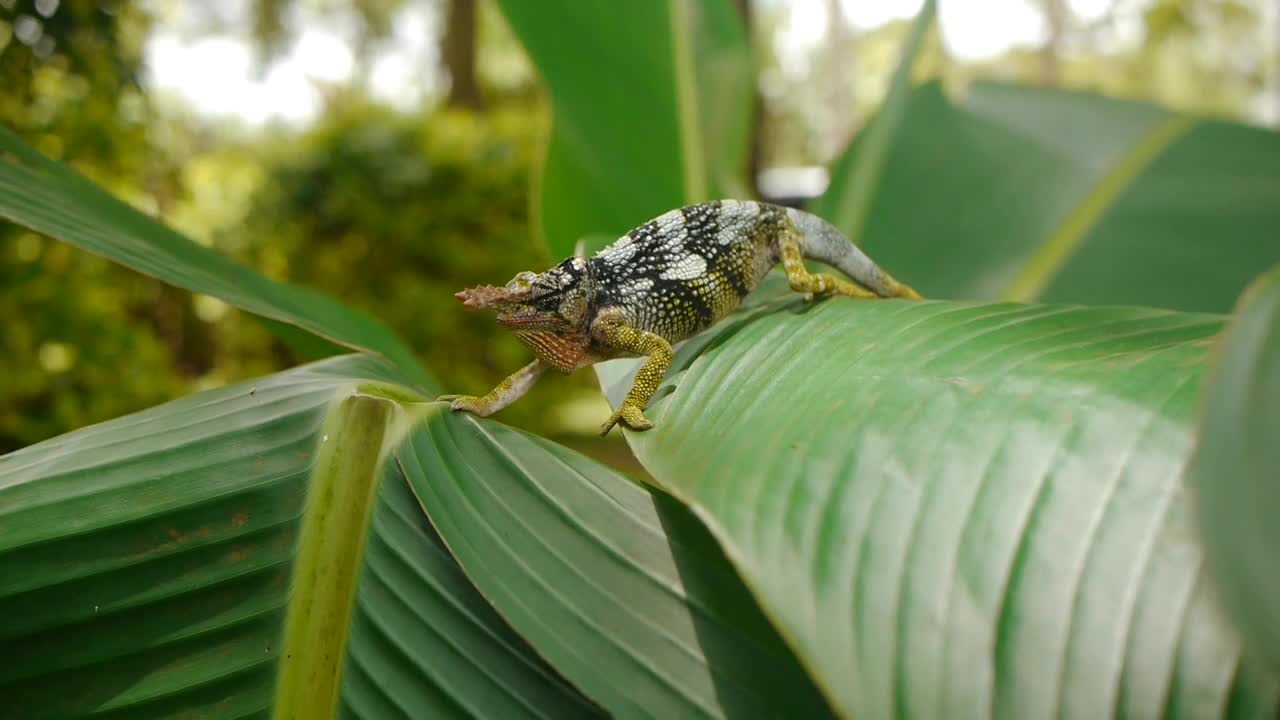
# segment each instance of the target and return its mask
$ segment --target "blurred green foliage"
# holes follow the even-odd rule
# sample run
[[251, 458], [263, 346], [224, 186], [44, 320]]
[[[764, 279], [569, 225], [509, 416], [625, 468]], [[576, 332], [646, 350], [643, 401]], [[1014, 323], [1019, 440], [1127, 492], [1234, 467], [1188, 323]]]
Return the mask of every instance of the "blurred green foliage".
[[[548, 266], [553, 259], [530, 241], [528, 181], [538, 122], [538, 108], [514, 103], [482, 114], [444, 109], [422, 116], [399, 114], [350, 97], [335, 99], [319, 123], [301, 135], [243, 147], [239, 153], [251, 153], [267, 165], [243, 223], [216, 234], [214, 242], [221, 249], [275, 278], [322, 289], [382, 319], [414, 348], [436, 377], [462, 392], [482, 392], [531, 359], [527, 351], [488, 314], [465, 311], [452, 295], [466, 285], [503, 283], [519, 271]], [[504, 421], [545, 432], [555, 432], [555, 419], [544, 416], [572, 387], [594, 396], [589, 376], [568, 382], [555, 380], [537, 385], [528, 400], [504, 413]], [[219, 183], [226, 173], [210, 172], [207, 183]]]
[[138, 149], [145, 147], [147, 102], [138, 85], [144, 42], [152, 24], [149, 16], [135, 3], [107, 0], [61, 0], [57, 2], [34, 0], [3, 0], [0, 9], [0, 121], [28, 136], [35, 146], [50, 157], [73, 159], [79, 167], [90, 166], [112, 176], [139, 175], [147, 156]]
[[31, 233], [5, 227], [0, 256], [0, 287], [5, 288], [0, 317], [6, 331], [0, 334], [0, 453], [88, 424], [174, 398], [187, 390], [172, 346], [166, 343], [160, 329], [173, 322], [182, 322], [182, 303], [170, 304], [160, 283], [128, 275], [102, 259]]
[[[1280, 66], [1280, 49], [1265, 6], [1273, 0], [1109, 0], [1095, 5], [1089, 20], [1063, 12], [1059, 31], [1049, 47], [1015, 47], [995, 58], [966, 62], [941, 56], [941, 38], [923, 54], [916, 76], [941, 77], [949, 86], [958, 87], [979, 79], [1075, 90], [1153, 102], [1176, 109], [1237, 119], [1257, 110], [1262, 97], [1275, 92], [1267, 77]], [[787, 2], [755, 2], [753, 49], [758, 65], [763, 103], [762, 165], [828, 164], [878, 107], [911, 22], [895, 20], [869, 30], [847, 28], [836, 34], [828, 25], [825, 38], [787, 65], [780, 50], [790, 16], [806, 4]], [[1063, 0], [1031, 0], [1027, 11], [1044, 13], [1050, 5], [1068, 11], [1073, 4]], [[964, 11], [979, 14], [996, 11], [976, 2]], [[943, 7], [964, 7], [958, 0], [949, 0]], [[1269, 97], [1262, 101], [1275, 105], [1278, 99]]]
[[[206, 333], [186, 333], [183, 327], [189, 304], [161, 284], [14, 226], [0, 223], [0, 321], [5, 329], [0, 335], [0, 452], [166, 400], [189, 389], [181, 369], [184, 346], [198, 359]], [[135, 81], [141, 62], [142, 41], [150, 25], [148, 17], [130, 4], [84, 0], [63, 0], [48, 18], [34, 0], [0, 3], [0, 121], [21, 133], [43, 152], [58, 159], [73, 159], [78, 169], [113, 188], [143, 186], [149, 173], [145, 123], [147, 104]]]
[[[484, 314], [464, 312], [451, 295], [465, 285], [503, 282], [516, 272], [550, 263], [528, 234], [528, 176], [541, 111], [528, 93], [510, 92], [484, 114], [443, 110], [401, 114], [366, 102], [358, 92], [334, 93], [319, 123], [300, 133], [278, 129], [234, 139], [191, 117], [156, 112], [136, 83], [150, 18], [134, 4], [66, 0], [47, 18], [31, 0], [0, 5], [0, 83], [0, 120], [39, 147], [192, 236], [280, 279], [323, 289], [384, 320], [410, 343], [437, 376], [461, 392], [481, 392], [529, 360], [523, 348]], [[0, 453], [89, 424], [135, 411], [193, 391], [283, 369], [316, 354], [316, 348], [287, 347], [265, 324], [212, 298], [182, 292], [6, 223], [0, 226], [0, 323]], [[503, 420], [549, 434], [563, 428], [549, 408], [567, 399], [598, 397], [589, 376], [543, 383]]]

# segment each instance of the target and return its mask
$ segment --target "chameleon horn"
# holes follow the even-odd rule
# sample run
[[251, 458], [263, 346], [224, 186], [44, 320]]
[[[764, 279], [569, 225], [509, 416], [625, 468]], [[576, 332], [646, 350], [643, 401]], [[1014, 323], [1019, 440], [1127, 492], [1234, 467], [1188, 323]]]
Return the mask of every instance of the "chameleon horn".
[[468, 288], [455, 293], [455, 297], [461, 301], [469, 308], [478, 309], [487, 308], [497, 304], [515, 302], [523, 299], [527, 294], [526, 292], [510, 290], [504, 287], [490, 286], [480, 286], [472, 288]]

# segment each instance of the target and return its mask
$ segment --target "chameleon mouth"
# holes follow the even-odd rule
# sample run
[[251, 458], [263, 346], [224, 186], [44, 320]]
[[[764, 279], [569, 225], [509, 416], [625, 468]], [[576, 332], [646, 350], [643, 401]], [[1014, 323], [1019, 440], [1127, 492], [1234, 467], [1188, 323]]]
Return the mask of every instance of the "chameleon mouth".
[[496, 319], [499, 324], [505, 327], [513, 329], [528, 329], [539, 328], [545, 324], [546, 320], [545, 316], [535, 313], [528, 313], [524, 314], [499, 314]]

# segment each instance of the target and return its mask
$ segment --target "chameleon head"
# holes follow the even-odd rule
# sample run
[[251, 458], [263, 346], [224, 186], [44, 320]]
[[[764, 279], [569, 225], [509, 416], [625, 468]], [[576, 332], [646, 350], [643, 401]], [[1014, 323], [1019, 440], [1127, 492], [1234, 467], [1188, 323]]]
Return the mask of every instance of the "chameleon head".
[[555, 267], [542, 273], [520, 272], [504, 287], [486, 286], [465, 289], [455, 295], [466, 305], [473, 308], [490, 308], [496, 310], [498, 322], [518, 333], [525, 331], [554, 332], [576, 332], [584, 330], [588, 303], [588, 286], [585, 260], [574, 257], [566, 260]]
[[580, 258], [571, 258], [543, 273], [520, 272], [504, 287], [486, 286], [466, 289], [455, 295], [469, 307], [495, 309], [499, 323], [508, 328], [546, 364], [563, 372], [572, 372], [587, 360], [590, 341], [587, 331], [590, 285], [586, 262]]

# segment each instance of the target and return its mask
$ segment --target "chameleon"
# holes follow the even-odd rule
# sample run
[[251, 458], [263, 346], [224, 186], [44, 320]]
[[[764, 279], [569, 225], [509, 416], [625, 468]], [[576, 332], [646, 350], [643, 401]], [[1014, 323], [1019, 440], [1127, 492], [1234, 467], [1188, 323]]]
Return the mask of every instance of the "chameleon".
[[[823, 218], [802, 211], [761, 202], [728, 199], [679, 207], [633, 229], [591, 257], [574, 256], [541, 273], [522, 271], [503, 287], [483, 286], [464, 289], [454, 295], [469, 308], [496, 310], [497, 320], [533, 352], [535, 359], [482, 396], [448, 394], [437, 397], [452, 409], [489, 417], [522, 397], [548, 368], [566, 373], [616, 357], [645, 357], [625, 398], [600, 429], [603, 436], [619, 423], [636, 432], [654, 427], [642, 412], [668, 370], [673, 345], [708, 328], [734, 310], [771, 269], [781, 264], [791, 289], [802, 294], [806, 301], [835, 294], [855, 298], [922, 298], [914, 289], [892, 278]], [[854, 282], [829, 274], [810, 273], [802, 261], [807, 258], [833, 265]]]

